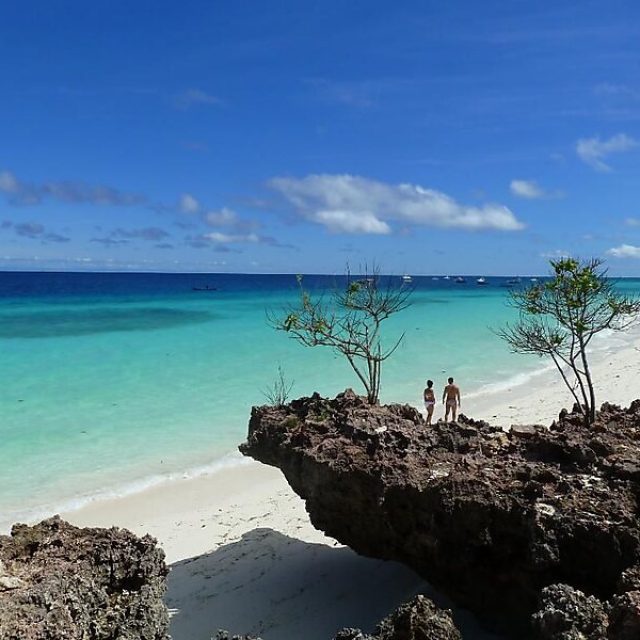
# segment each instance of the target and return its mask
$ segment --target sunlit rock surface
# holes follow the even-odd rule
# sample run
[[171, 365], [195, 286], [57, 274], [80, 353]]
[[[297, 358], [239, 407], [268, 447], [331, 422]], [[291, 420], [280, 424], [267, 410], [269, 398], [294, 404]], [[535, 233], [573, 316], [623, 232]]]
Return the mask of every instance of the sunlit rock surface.
[[140, 538], [127, 531], [115, 528], [107, 529], [76, 528], [55, 517], [34, 526], [15, 525], [10, 536], [0, 536], [0, 639], [6, 640], [167, 640], [168, 614], [163, 599], [167, 572], [162, 551], [151, 537]]

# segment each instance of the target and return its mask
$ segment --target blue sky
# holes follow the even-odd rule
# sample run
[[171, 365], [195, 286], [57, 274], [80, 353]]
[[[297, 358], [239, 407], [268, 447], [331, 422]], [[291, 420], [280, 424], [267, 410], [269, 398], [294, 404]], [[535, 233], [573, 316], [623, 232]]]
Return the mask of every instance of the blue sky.
[[389, 273], [544, 274], [547, 258], [562, 254], [606, 256], [612, 274], [640, 276], [640, 3], [634, 0], [566, 1], [475, 0], [386, 2], [281, 0], [276, 2], [69, 0], [4, 3], [0, 28], [0, 269], [55, 269], [341, 273], [346, 265], [377, 261]]

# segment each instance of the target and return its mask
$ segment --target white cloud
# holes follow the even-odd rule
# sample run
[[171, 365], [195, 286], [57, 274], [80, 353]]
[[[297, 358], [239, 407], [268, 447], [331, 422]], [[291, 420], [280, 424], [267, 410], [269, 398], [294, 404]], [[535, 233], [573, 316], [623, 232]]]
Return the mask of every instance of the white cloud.
[[638, 141], [623, 133], [619, 133], [606, 140], [602, 140], [598, 137], [582, 139], [579, 139], [576, 145], [576, 150], [577, 154], [581, 160], [593, 168], [599, 171], [608, 172], [612, 170], [610, 166], [604, 162], [604, 158], [613, 153], [618, 153], [630, 150], [638, 146]]
[[461, 205], [445, 193], [411, 184], [393, 185], [357, 176], [324, 174], [295, 178], [275, 177], [268, 182], [268, 186], [280, 194], [300, 217], [326, 227], [331, 232], [344, 233], [389, 234], [392, 230], [390, 223], [398, 222], [404, 225], [418, 225], [471, 230], [492, 229], [507, 231], [521, 230], [524, 226], [507, 207], [496, 204], [488, 204], [481, 207]]
[[640, 248], [632, 245], [627, 244], [623, 244], [618, 247], [610, 248], [606, 253], [611, 256], [617, 258], [633, 258], [640, 259]]
[[625, 219], [625, 223], [627, 226], [636, 227], [640, 226], [640, 219], [636, 218], [630, 217]]
[[0, 191], [5, 193], [10, 194], [16, 193], [19, 189], [19, 183], [15, 175], [7, 171], [2, 171], [4, 172], [0, 172]]
[[10, 204], [19, 205], [35, 205], [40, 204], [47, 198], [68, 204], [84, 204], [122, 206], [133, 206], [147, 203], [147, 199], [142, 195], [124, 192], [106, 185], [88, 185], [84, 183], [71, 181], [48, 182], [40, 184], [27, 183], [20, 180], [12, 173], [3, 170], [0, 174], [0, 192], [6, 194]]
[[204, 217], [207, 224], [211, 226], [226, 226], [236, 224], [237, 220], [237, 216], [235, 212], [227, 207], [223, 207], [222, 209], [215, 211], [210, 211], [206, 213]]
[[187, 214], [195, 214], [199, 212], [201, 207], [199, 201], [194, 197], [190, 194], [186, 193], [181, 195], [179, 200], [178, 207], [181, 212]]
[[640, 92], [627, 85], [606, 83], [602, 83], [595, 86], [594, 90], [597, 95], [619, 97], [636, 99], [640, 97]]
[[254, 233], [246, 234], [227, 234], [219, 232], [213, 232], [204, 234], [204, 238], [212, 242], [221, 244], [244, 243], [257, 243], [261, 241], [261, 237]]
[[559, 259], [564, 258], [571, 257], [571, 252], [565, 250], [557, 249], [555, 250], [541, 253], [540, 256], [546, 259]]
[[535, 181], [531, 181], [518, 179], [513, 179], [510, 184], [510, 189], [513, 194], [519, 197], [529, 199], [537, 199], [545, 197], [545, 192]]
[[190, 107], [199, 105], [212, 106], [219, 105], [222, 101], [217, 97], [207, 93], [202, 90], [193, 88], [185, 91], [176, 97], [175, 102], [177, 106], [186, 109]]
[[355, 212], [342, 210], [320, 210], [315, 213], [315, 220], [319, 223], [327, 227], [331, 232], [341, 233], [387, 234], [391, 233], [391, 228], [387, 223], [379, 219], [374, 215], [368, 212], [359, 212], [354, 215]]

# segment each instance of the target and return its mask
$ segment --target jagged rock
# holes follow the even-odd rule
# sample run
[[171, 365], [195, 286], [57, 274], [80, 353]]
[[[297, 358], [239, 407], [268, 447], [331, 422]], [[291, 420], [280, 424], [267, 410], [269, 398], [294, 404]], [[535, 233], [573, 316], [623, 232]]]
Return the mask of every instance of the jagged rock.
[[640, 590], [626, 592], [613, 598], [609, 615], [609, 640], [638, 640], [640, 637]]
[[541, 600], [541, 610], [532, 616], [532, 625], [540, 640], [607, 640], [608, 619], [604, 604], [594, 596], [589, 596], [566, 585], [558, 584], [543, 589]]
[[537, 432], [541, 427], [534, 425], [517, 425], [513, 424], [510, 429], [510, 434], [522, 438], [531, 438], [535, 436]]
[[364, 555], [404, 562], [451, 596], [459, 604], [497, 622], [528, 626], [543, 588], [562, 582], [604, 601], [614, 596], [623, 570], [635, 565], [640, 553], [640, 530], [636, 500], [640, 492], [640, 400], [625, 409], [604, 404], [592, 428], [584, 428], [582, 415], [566, 413], [548, 429], [528, 428], [525, 437], [461, 416], [457, 423], [426, 426], [418, 411], [405, 405], [372, 406], [349, 390], [330, 401], [316, 394], [281, 407], [255, 407], [252, 411], [247, 442], [240, 447], [242, 453], [281, 469], [294, 490], [304, 499], [313, 525]]
[[640, 566], [636, 565], [627, 569], [622, 573], [619, 581], [618, 582], [618, 593], [623, 593], [629, 591], [640, 591]]
[[82, 529], [71, 526], [57, 516], [34, 526], [14, 525], [10, 536], [0, 536], [0, 556], [2, 560], [4, 579], [12, 581], [10, 590], [0, 590], [0, 639], [7, 640], [162, 640], [167, 639], [168, 615], [163, 599], [167, 571], [163, 553], [150, 536], [139, 538], [124, 529]]
[[461, 636], [454, 623], [450, 611], [437, 608], [428, 598], [418, 594], [412, 601], [401, 606], [389, 616], [380, 623], [372, 635], [367, 635], [356, 629], [344, 629], [337, 634], [334, 640], [461, 640]]
[[4, 575], [6, 576], [0, 576], [0, 591], [3, 591], [17, 589], [26, 586], [24, 582], [20, 578]]

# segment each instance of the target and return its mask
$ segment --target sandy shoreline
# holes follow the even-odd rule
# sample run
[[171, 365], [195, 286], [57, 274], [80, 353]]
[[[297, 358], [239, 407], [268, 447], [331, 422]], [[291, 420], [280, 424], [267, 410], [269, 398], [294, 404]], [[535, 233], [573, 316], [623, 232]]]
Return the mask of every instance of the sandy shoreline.
[[[301, 500], [291, 490], [279, 471], [253, 462], [200, 477], [173, 481], [127, 497], [101, 501], [61, 515], [72, 523], [85, 526], [122, 526], [142, 535], [148, 532], [159, 540], [172, 567], [167, 602], [172, 612], [172, 634], [175, 640], [208, 640], [219, 627], [234, 632], [261, 634], [264, 640], [291, 640], [302, 637], [327, 640], [342, 626], [360, 626], [366, 630], [392, 609], [418, 592], [429, 593], [430, 587], [410, 570], [397, 564], [363, 558], [312, 528]], [[549, 423], [563, 407], [572, 407], [571, 394], [560, 386], [558, 375], [551, 370], [533, 377], [526, 383], [462, 400], [462, 413], [508, 428], [512, 423]], [[605, 347], [592, 355], [594, 378], [598, 383], [598, 399], [626, 405], [639, 394], [636, 383], [640, 375], [639, 327], [622, 336], [609, 339]], [[490, 638], [466, 621], [466, 638]], [[436, 418], [441, 416], [441, 406], [437, 407]]]

